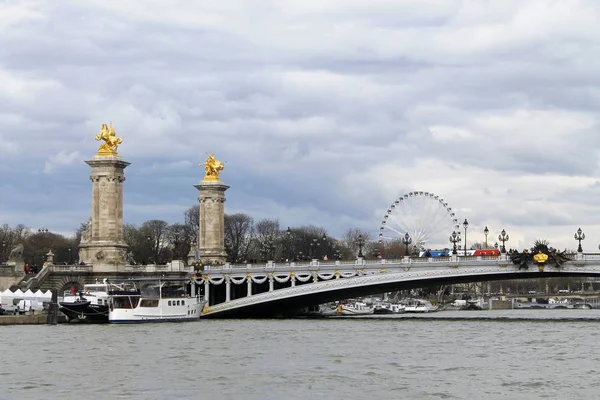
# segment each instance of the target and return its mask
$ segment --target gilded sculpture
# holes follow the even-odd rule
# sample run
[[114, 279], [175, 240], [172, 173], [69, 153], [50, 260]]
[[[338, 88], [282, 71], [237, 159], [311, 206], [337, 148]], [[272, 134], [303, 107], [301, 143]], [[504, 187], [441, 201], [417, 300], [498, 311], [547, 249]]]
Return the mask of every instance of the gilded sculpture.
[[219, 172], [223, 170], [224, 166], [223, 163], [215, 158], [214, 154], [208, 154], [208, 157], [206, 161], [200, 165], [205, 167], [205, 176], [203, 181], [219, 182]]
[[112, 124], [108, 125], [104, 123], [101, 128], [101, 131], [96, 135], [95, 140], [102, 140], [105, 142], [98, 148], [97, 156], [118, 156], [117, 149], [118, 145], [122, 143], [122, 138], [117, 136], [114, 128]]

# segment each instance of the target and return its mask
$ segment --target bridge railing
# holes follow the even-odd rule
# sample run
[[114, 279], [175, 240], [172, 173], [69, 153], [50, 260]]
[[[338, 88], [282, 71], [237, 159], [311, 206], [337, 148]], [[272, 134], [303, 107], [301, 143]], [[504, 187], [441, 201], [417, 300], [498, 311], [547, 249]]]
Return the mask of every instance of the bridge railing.
[[124, 265], [124, 272], [143, 273], [166, 272], [192, 272], [193, 267], [186, 266], [174, 264], [159, 264], [155, 265]]
[[[269, 261], [265, 263], [243, 264], [227, 264], [220, 266], [205, 266], [203, 270], [216, 272], [225, 271], [229, 272], [234, 271], [241, 272], [242, 270], [255, 271], [299, 270], [320, 269], [324, 268], [346, 270], [354, 268], [363, 268], [373, 266], [373, 267], [389, 265], [390, 267], [394, 265], [403, 266], [407, 265], [429, 267], [447, 267], [449, 264], [453, 266], [477, 266], [478, 263], [485, 264], [492, 262], [502, 264], [511, 264], [509, 254], [504, 253], [498, 256], [459, 256], [437, 257], [408, 257], [389, 259], [364, 259], [336, 261], [322, 260], [313, 260], [309, 262], [279, 262]], [[600, 261], [600, 253], [571, 253], [566, 255], [569, 260], [576, 261]]]
[[92, 265], [49, 265], [45, 268], [47, 268], [48, 272], [83, 272], [90, 273], [94, 270]]

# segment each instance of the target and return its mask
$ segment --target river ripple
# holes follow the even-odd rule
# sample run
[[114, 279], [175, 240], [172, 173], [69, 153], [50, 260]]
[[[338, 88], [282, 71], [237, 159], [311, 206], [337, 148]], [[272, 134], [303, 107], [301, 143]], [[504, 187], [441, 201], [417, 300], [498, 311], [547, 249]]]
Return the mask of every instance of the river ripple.
[[398, 317], [261, 320], [206, 320], [193, 323], [116, 326], [108, 325], [10, 326], [0, 327], [0, 352], [3, 362], [0, 372], [0, 399], [209, 399], [380, 399], [401, 398], [424, 399], [549, 399], [598, 398], [596, 378], [600, 369], [600, 356], [595, 347], [600, 320], [600, 310], [510, 310], [506, 311], [442, 312], [414, 318]]

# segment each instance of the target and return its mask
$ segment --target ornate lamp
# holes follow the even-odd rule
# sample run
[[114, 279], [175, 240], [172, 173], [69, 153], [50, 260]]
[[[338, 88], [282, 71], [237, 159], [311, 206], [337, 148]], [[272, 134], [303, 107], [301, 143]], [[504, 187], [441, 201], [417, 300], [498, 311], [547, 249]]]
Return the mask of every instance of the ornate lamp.
[[584, 252], [583, 251], [581, 243], [581, 241], [585, 239], [585, 233], [582, 232], [581, 228], [578, 228], [578, 229], [574, 236], [575, 240], [579, 241], [578, 242], [578, 247], [577, 251], [580, 253]]

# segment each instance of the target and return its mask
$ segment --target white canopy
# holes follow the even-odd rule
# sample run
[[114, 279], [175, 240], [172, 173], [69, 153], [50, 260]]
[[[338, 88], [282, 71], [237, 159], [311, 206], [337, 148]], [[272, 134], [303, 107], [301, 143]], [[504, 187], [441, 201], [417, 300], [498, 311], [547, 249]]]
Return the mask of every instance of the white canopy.
[[28, 290], [24, 293], [19, 289], [13, 292], [8, 289], [0, 293], [0, 298], [5, 299], [15, 299], [13, 298], [32, 300], [50, 300], [53, 293], [49, 290], [44, 293], [42, 290], [38, 290], [35, 292]]

